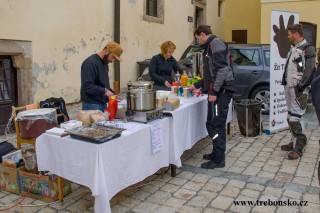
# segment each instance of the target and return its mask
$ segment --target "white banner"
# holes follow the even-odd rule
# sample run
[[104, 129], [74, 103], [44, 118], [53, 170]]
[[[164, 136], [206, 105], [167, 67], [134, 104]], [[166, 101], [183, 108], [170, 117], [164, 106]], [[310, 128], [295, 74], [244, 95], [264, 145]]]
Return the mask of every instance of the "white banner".
[[283, 11], [272, 10], [271, 19], [271, 28], [270, 51], [270, 109], [269, 130], [265, 131], [268, 134], [288, 128], [287, 119], [287, 108], [284, 91], [284, 88], [281, 83], [286, 61], [286, 57], [290, 49], [290, 43], [287, 37], [288, 34], [287, 29], [289, 25], [295, 24], [299, 22], [299, 15], [298, 13]]

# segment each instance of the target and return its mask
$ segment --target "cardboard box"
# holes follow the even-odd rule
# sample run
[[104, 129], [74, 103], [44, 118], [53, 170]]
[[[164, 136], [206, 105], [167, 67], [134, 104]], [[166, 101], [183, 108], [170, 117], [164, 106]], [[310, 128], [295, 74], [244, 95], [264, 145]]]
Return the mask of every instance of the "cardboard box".
[[167, 99], [166, 101], [164, 101], [162, 105], [164, 109], [168, 111], [172, 111], [179, 107], [180, 103], [180, 99], [178, 98], [171, 98]]
[[24, 167], [17, 168], [7, 167], [0, 164], [0, 189], [5, 191], [17, 194], [20, 194], [19, 175], [19, 170], [23, 169]]
[[[14, 165], [10, 167], [17, 167], [17, 165], [21, 160], [22, 162], [22, 155], [21, 150], [17, 150], [15, 151], [14, 151], [2, 156], [2, 162], [4, 163], [6, 162], [11, 164]], [[9, 166], [5, 164], [5, 166], [9, 167], [11, 166]]]
[[[52, 202], [58, 200], [59, 196], [58, 187], [58, 177], [55, 175], [44, 176], [37, 174], [29, 173], [24, 169], [23, 169], [19, 171], [20, 179], [21, 195], [25, 195], [29, 190], [31, 186], [35, 181], [35, 180], [39, 179], [37, 183], [34, 186], [31, 191], [28, 195], [30, 197], [41, 200], [45, 202]], [[63, 196], [65, 196], [71, 193], [71, 182], [67, 180], [63, 179], [62, 178]]]

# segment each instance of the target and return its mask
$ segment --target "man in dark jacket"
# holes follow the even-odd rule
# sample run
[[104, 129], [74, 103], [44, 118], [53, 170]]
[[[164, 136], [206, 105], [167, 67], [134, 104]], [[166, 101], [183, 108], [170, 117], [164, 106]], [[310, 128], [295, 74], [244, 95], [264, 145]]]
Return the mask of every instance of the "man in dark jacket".
[[[317, 58], [318, 64], [315, 71], [311, 85], [311, 93], [313, 105], [314, 105], [318, 120], [318, 121], [320, 125], [320, 95], [318, 94], [316, 94], [320, 92], [320, 48], [317, 53]], [[318, 178], [320, 184], [320, 162], [319, 160], [318, 167]], [[320, 138], [319, 140], [319, 146], [320, 144]], [[319, 196], [320, 198], [320, 193]]]
[[228, 106], [235, 90], [233, 72], [228, 63], [228, 49], [226, 44], [220, 39], [213, 35], [209, 25], [201, 25], [195, 30], [194, 35], [200, 45], [204, 50], [203, 55], [203, 80], [200, 81], [191, 86], [192, 91], [196, 88], [202, 88], [203, 92], [208, 94], [208, 108], [206, 126], [209, 135], [213, 142], [213, 148], [212, 153], [203, 155], [203, 158], [209, 161], [201, 164], [201, 167], [207, 169], [221, 168], [225, 166], [226, 135], [226, 121], [229, 107]]
[[123, 51], [122, 47], [118, 43], [114, 42], [110, 42], [98, 53], [94, 54], [90, 56], [82, 63], [81, 70], [81, 88], [80, 92], [83, 110], [99, 110], [104, 111], [106, 104], [109, 100], [110, 97], [114, 95], [114, 91], [110, 87], [108, 71], [108, 63], [112, 63], [116, 60], [123, 61], [120, 57]]

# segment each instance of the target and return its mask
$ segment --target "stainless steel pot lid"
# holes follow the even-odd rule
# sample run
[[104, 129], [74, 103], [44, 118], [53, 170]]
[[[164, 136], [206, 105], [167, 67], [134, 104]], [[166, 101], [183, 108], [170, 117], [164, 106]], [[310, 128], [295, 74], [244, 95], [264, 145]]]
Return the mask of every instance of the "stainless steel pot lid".
[[140, 78], [139, 77], [138, 81], [131, 82], [130, 80], [127, 84], [129, 89], [130, 88], [131, 90], [131, 88], [134, 89], [153, 89], [153, 86], [154, 82], [152, 81], [146, 81]]

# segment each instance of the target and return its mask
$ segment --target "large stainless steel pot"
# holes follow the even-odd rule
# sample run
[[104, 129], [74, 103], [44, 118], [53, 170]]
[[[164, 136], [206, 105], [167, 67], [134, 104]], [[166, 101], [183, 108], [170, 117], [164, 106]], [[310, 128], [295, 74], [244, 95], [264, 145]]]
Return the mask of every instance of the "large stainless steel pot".
[[129, 110], [138, 111], [145, 111], [152, 110], [156, 108], [156, 92], [155, 90], [147, 91], [143, 91], [139, 89], [132, 89], [127, 92], [127, 107]]
[[127, 86], [129, 91], [133, 89], [138, 89], [142, 91], [151, 91], [153, 90], [153, 86], [154, 82], [150, 81], [145, 81], [142, 79], [138, 79], [138, 81], [133, 82], [129, 81], [127, 84]]

